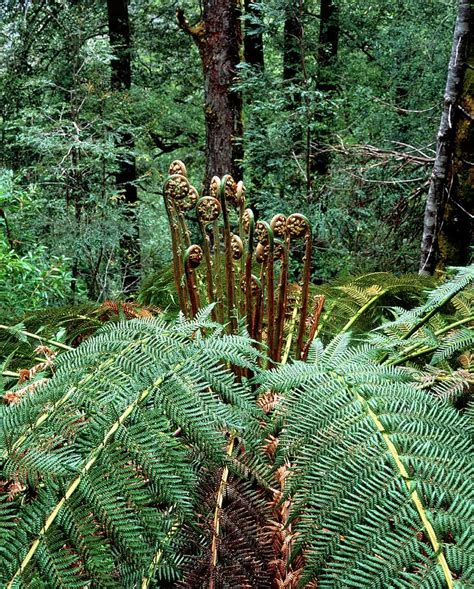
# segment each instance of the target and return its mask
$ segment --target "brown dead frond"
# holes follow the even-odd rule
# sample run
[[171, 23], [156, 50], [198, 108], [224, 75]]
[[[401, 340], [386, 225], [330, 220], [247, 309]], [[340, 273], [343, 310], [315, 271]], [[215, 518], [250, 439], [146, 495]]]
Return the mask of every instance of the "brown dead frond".
[[281, 395], [273, 391], [269, 390], [259, 397], [257, 401], [257, 405], [267, 414], [274, 410], [279, 404], [281, 400]]
[[41, 378], [23, 387], [23, 388], [12, 391], [7, 391], [3, 396], [4, 401], [8, 404], [18, 403], [24, 395], [34, 392], [38, 387], [45, 383], [49, 379], [45, 378]]

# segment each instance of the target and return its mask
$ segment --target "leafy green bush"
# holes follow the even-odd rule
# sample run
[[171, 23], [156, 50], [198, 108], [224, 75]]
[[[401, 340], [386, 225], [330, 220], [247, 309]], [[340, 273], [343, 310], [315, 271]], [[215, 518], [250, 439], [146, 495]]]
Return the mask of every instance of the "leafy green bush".
[[41, 213], [42, 202], [33, 184], [27, 189], [17, 186], [12, 170], [0, 170], [0, 226], [1, 230], [0, 241], [0, 316], [5, 317], [18, 316], [26, 310], [30, 311], [66, 301], [70, 298], [72, 278], [70, 270], [70, 261], [64, 255], [52, 255], [44, 244], [36, 244], [33, 227], [35, 220]]
[[72, 279], [67, 258], [60, 256], [48, 256], [45, 246], [39, 246], [34, 250], [21, 255], [10, 249], [5, 238], [0, 238], [0, 316], [7, 316], [16, 315], [27, 310], [40, 309], [46, 306], [66, 301], [70, 293], [70, 287]]

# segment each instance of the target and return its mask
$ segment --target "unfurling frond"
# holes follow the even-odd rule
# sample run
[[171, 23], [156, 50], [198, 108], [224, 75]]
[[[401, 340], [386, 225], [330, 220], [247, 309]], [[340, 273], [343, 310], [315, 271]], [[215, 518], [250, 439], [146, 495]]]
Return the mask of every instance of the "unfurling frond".
[[[431, 279], [375, 273], [327, 286], [310, 286], [313, 233], [309, 221], [300, 214], [277, 215], [268, 223], [256, 220], [246, 204], [243, 185], [226, 176], [212, 180], [208, 195], [199, 199], [182, 162], [174, 161], [164, 188], [174, 264], [171, 272], [148, 284], [142, 297], [181, 311], [173, 324], [131, 304], [108, 302], [99, 308], [58, 310], [52, 322], [0, 326], [0, 355], [6, 358], [2, 370], [9, 386], [0, 405], [0, 584], [8, 589], [44, 588], [207, 589], [306, 589], [397, 588], [456, 589], [470, 586], [474, 577], [474, 544], [472, 538], [472, 442], [474, 407], [470, 394], [474, 382], [472, 265], [431, 291]], [[292, 256], [305, 241], [301, 284], [290, 284]], [[186, 215], [193, 210], [198, 227], [188, 226]], [[41, 340], [40, 349], [26, 344], [24, 339]], [[200, 246], [190, 240], [199, 229]]]

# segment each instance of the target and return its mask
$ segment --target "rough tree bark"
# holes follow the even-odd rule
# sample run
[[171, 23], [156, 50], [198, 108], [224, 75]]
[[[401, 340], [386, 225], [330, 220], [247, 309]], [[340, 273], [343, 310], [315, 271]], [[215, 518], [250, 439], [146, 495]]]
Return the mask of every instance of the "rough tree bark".
[[[339, 43], [339, 13], [336, 3], [332, 0], [320, 0], [320, 26], [318, 48], [318, 81], [317, 85], [318, 89], [326, 93], [328, 98], [336, 89], [333, 72], [331, 71], [337, 58], [338, 47]], [[312, 170], [320, 175], [325, 175], [329, 172], [330, 155], [326, 147], [326, 144], [330, 138], [330, 134], [332, 125], [332, 117], [325, 114], [320, 117], [323, 124], [316, 141], [321, 145], [321, 151], [315, 154], [312, 161]]]
[[245, 25], [244, 48], [244, 57], [246, 62], [250, 65], [258, 67], [262, 70], [264, 69], [264, 51], [262, 27], [260, 23], [262, 18], [261, 9], [254, 2], [254, 0], [245, 0], [245, 13], [246, 17]]
[[462, 86], [457, 106], [457, 115], [455, 125], [454, 146], [449, 197], [446, 204], [438, 237], [438, 261], [437, 268], [441, 270], [449, 265], [456, 266], [469, 264], [473, 232], [474, 192], [474, 44], [474, 5], [471, 0], [469, 31], [467, 42], [465, 64]]
[[204, 189], [208, 190], [211, 178], [215, 175], [222, 176], [229, 172], [237, 181], [242, 178], [243, 147], [242, 142], [242, 95], [233, 89], [237, 73], [236, 68], [240, 61], [240, 53], [242, 41], [240, 18], [240, 3], [236, 0], [204, 0], [202, 21], [194, 26], [190, 25], [180, 8], [177, 12], [178, 22], [182, 29], [190, 35], [198, 47], [201, 59], [204, 77], [204, 108], [206, 131], [206, 166], [204, 180]]
[[302, 14], [303, 2], [300, 0], [290, 0], [287, 4], [285, 10], [284, 35], [283, 60], [283, 79], [286, 81], [301, 81], [303, 77], [302, 48], [304, 29], [303, 31]]
[[[468, 228], [463, 228], [462, 209], [453, 202], [453, 186], [461, 184], [458, 169], [454, 166], [455, 160], [454, 155], [456, 140], [463, 142], [466, 124], [463, 118], [472, 117], [472, 97], [466, 96], [463, 99], [471, 114], [461, 105], [461, 95], [466, 67], [467, 50], [470, 43], [469, 38], [472, 33], [472, 9], [470, 0], [459, 0], [457, 17], [444, 97], [444, 105], [437, 140], [436, 156], [430, 183], [424, 216], [420, 266], [419, 272], [423, 275], [433, 274], [439, 254], [439, 241], [440, 229], [444, 224], [443, 213], [459, 208], [454, 214], [449, 213], [448, 217], [451, 227], [450, 234], [461, 237]], [[443, 264], [452, 263], [460, 256], [452, 256], [445, 244], [441, 259]], [[455, 249], [465, 250], [464, 237]], [[459, 158], [462, 162], [462, 156], [459, 148]], [[472, 78], [472, 69], [467, 77]], [[472, 119], [470, 123], [472, 136]]]
[[332, 91], [336, 89], [332, 76], [324, 69], [332, 66], [338, 53], [339, 37], [339, 13], [338, 8], [334, 0], [320, 0], [320, 26], [318, 48], [318, 64], [320, 69], [320, 73], [318, 83], [318, 87], [322, 90]]
[[[133, 136], [129, 133], [122, 133], [117, 141], [117, 147], [125, 151], [125, 155], [118, 160], [118, 169], [115, 175], [117, 187], [123, 195], [127, 219], [129, 223], [129, 234], [123, 237], [121, 242], [122, 258], [121, 262], [123, 277], [123, 288], [125, 293], [129, 294], [135, 290], [139, 281], [140, 259], [140, 251], [137, 212], [138, 195], [135, 183], [137, 178], [135, 158], [133, 153], [135, 146]], [[128, 0], [107, 0], [109, 38], [113, 56], [111, 63], [111, 88], [119, 92], [130, 91], [132, 78], [131, 57], [131, 40], [128, 7]]]

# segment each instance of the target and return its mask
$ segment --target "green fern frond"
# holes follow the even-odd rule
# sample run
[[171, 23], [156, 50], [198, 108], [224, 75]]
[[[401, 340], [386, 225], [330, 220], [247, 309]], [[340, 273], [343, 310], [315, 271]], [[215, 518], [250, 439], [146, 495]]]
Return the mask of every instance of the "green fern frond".
[[[436, 369], [431, 375], [431, 383], [429, 380], [430, 391], [433, 395], [447, 401], [451, 404], [459, 407], [459, 400], [467, 399], [474, 380], [469, 372], [462, 369], [448, 373], [440, 371]], [[460, 409], [462, 410], [462, 404]]]
[[91, 335], [107, 322], [115, 322], [140, 316], [152, 316], [157, 309], [143, 309], [131, 303], [106, 301], [101, 304], [87, 304], [49, 308], [24, 315], [15, 319], [8, 317], [8, 325], [0, 329], [0, 358], [5, 357], [14, 350], [15, 354], [14, 365], [24, 369], [33, 358], [35, 348], [40, 344], [50, 345], [54, 348], [58, 347], [62, 350], [68, 350], [71, 346], [76, 347], [83, 339]]
[[127, 321], [106, 326], [75, 350], [61, 355], [54, 376], [32, 395], [23, 397], [18, 403], [1, 407], [2, 478], [5, 482], [0, 525], [1, 581], [6, 587], [29, 587], [42, 580], [48, 586], [85, 586], [92, 581], [107, 586], [134, 587], [153, 575], [155, 583], [162, 575], [169, 579], [176, 579], [181, 561], [177, 547], [182, 539], [181, 523], [191, 519], [196, 510], [198, 472], [203, 464], [234, 466], [224, 451], [227, 431], [244, 432], [244, 417], [257, 413], [251, 394], [226, 366], [228, 360], [241, 367], [254, 366], [257, 353], [248, 339], [238, 336], [213, 337], [211, 325], [207, 320], [171, 325], [159, 318]]
[[441, 309], [446, 305], [459, 293], [467, 288], [474, 280], [474, 264], [466, 267], [450, 269], [456, 273], [451, 279], [443, 283], [433, 290], [429, 291], [427, 299], [424, 304], [403, 313], [395, 320], [391, 322], [390, 327], [402, 326], [406, 327], [405, 338], [409, 337], [424, 325]]
[[293, 504], [291, 519], [296, 527], [297, 539], [293, 556], [303, 553], [306, 564], [300, 583], [301, 588], [317, 578], [318, 587], [407, 587], [411, 586], [454, 587], [455, 582], [468, 584], [474, 575], [472, 545], [469, 534], [472, 505], [472, 432], [468, 421], [452, 407], [418, 389], [407, 370], [376, 364], [368, 349], [351, 349], [346, 338], [339, 338], [323, 352], [319, 349], [317, 363], [287, 366], [263, 376], [262, 391], [271, 388], [283, 395], [282, 403], [275, 413], [274, 423], [284, 423], [277, 452], [276, 465], [290, 464], [291, 471], [285, 489]]
[[[285, 350], [280, 368], [263, 372], [257, 367], [267, 365], [259, 343], [249, 340], [243, 320], [233, 335], [213, 320], [212, 307], [201, 309], [192, 320], [165, 321], [161, 316], [127, 320], [119, 313], [73, 350], [57, 355], [53, 377], [14, 399], [18, 387], [10, 388], [11, 404], [0, 406], [0, 583], [7, 587], [159, 587], [176, 586], [265, 587], [284, 579], [303, 586], [337, 587], [451, 587], [468, 585], [474, 573], [470, 520], [472, 508], [472, 403], [468, 394], [472, 383], [472, 314], [469, 272], [464, 271], [431, 293], [421, 291], [415, 278], [409, 300], [426, 301], [413, 311], [402, 308], [407, 299], [389, 275], [362, 277], [334, 286], [324, 321], [339, 332], [325, 347], [319, 339], [313, 340], [306, 363], [289, 361]], [[296, 327], [297, 306], [285, 323], [286, 331]], [[359, 331], [364, 324], [376, 325], [386, 322], [368, 334]], [[345, 311], [335, 321], [331, 314], [339, 307]], [[376, 286], [381, 277], [386, 287]]]
[[448, 332], [445, 338], [441, 342], [441, 343], [433, 355], [430, 363], [435, 365], [452, 356], [455, 352], [472, 349], [474, 345], [474, 330], [471, 328], [461, 328], [461, 329]]
[[464, 290], [456, 295], [452, 300], [452, 305], [456, 310], [459, 315], [465, 316], [472, 315], [474, 306], [474, 290]]
[[138, 299], [141, 304], [148, 305], [153, 305], [161, 308], [171, 315], [176, 316], [179, 310], [179, 304], [178, 297], [174, 283], [174, 279], [172, 267], [170, 266], [154, 272], [148, 276], [142, 281], [138, 295]]
[[383, 289], [378, 285], [374, 285], [368, 288], [363, 288], [354, 284], [350, 284], [346, 286], [335, 287], [342, 292], [349, 298], [354, 300], [359, 306], [363, 306], [369, 302], [373, 296], [381, 295]]
[[[465, 301], [469, 299], [469, 295], [472, 291], [472, 282], [474, 278], [474, 266], [459, 270], [451, 280], [442, 284], [429, 293], [425, 303], [413, 309], [392, 308], [395, 318], [372, 331], [369, 336], [370, 342], [380, 350], [380, 360], [394, 364], [400, 364], [419, 359], [430, 353], [435, 353], [437, 349], [443, 350], [448, 344], [443, 344], [447, 333], [469, 325], [474, 322], [474, 314], [471, 307], [467, 305], [460, 307], [463, 312], [456, 311], [452, 314], [453, 306], [449, 304], [461, 293]], [[464, 344], [469, 345], [469, 341], [465, 339]], [[458, 349], [463, 349], [461, 341]]]
[[433, 279], [411, 275], [396, 276], [390, 273], [376, 272], [368, 274], [344, 279], [335, 280], [331, 284], [313, 287], [312, 294], [323, 294], [326, 299], [325, 310], [320, 325], [319, 333], [325, 337], [337, 334], [340, 330], [362, 332], [379, 325], [382, 320], [388, 318], [387, 310], [391, 307], [403, 302], [411, 304], [421, 302], [425, 295], [427, 288], [433, 286]]

